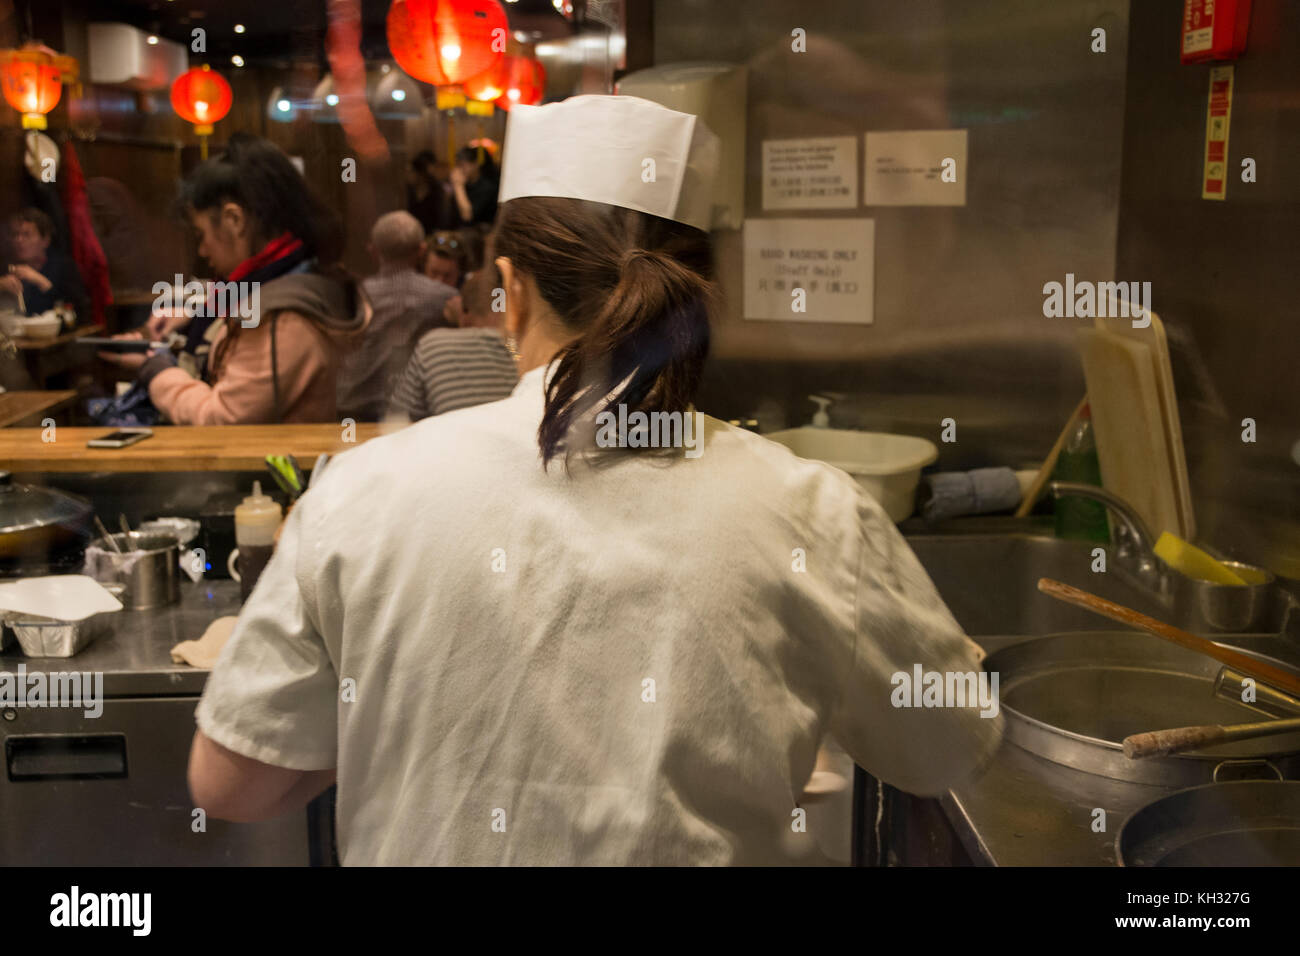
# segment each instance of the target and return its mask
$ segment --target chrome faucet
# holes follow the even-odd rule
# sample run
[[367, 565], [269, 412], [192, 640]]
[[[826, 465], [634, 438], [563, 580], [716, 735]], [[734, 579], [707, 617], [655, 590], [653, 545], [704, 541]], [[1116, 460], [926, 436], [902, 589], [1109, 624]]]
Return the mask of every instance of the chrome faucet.
[[1101, 503], [1118, 519], [1112, 526], [1118, 562], [1136, 575], [1143, 584], [1164, 598], [1170, 595], [1171, 583], [1167, 565], [1154, 553], [1155, 539], [1143, 520], [1133, 507], [1117, 496], [1098, 486], [1074, 482], [1053, 481], [1047, 486], [1054, 499], [1069, 496], [1081, 497]]

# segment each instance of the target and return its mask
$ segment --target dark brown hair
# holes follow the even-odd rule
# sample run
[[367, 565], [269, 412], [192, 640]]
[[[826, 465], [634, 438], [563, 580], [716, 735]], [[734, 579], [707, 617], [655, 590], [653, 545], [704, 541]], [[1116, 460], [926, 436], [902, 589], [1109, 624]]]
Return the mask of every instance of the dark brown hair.
[[522, 197], [502, 205], [495, 233], [495, 254], [510, 259], [517, 271], [532, 278], [542, 296], [574, 339], [557, 354], [558, 368], [549, 383], [538, 438], [544, 464], [563, 452], [568, 459], [570, 429], [599, 403], [625, 404], [629, 412], [687, 412], [698, 390], [710, 340], [710, 321], [716, 302], [711, 241], [705, 232], [683, 224], [622, 207], [566, 198]]
[[[254, 220], [262, 245], [287, 231], [301, 240], [308, 251], [324, 268], [339, 261], [344, 250], [344, 232], [339, 216], [309, 189], [303, 177], [282, 150], [269, 141], [245, 132], [235, 132], [223, 152], [197, 166], [181, 184], [177, 200], [178, 211], [183, 214], [189, 211], [212, 212], [228, 201], [236, 203]], [[254, 242], [254, 252], [262, 246]]]
[[41, 238], [52, 238], [54, 229], [53, 221], [46, 213], [33, 207], [28, 207], [13, 213], [9, 220], [11, 227], [15, 227], [20, 223], [26, 222], [34, 224]]

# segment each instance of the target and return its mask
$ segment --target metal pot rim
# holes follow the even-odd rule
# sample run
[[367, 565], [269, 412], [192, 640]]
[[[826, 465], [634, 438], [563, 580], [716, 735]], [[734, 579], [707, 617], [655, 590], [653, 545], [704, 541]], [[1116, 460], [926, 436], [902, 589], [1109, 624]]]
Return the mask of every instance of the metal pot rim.
[[[174, 536], [161, 533], [142, 534], [133, 530], [130, 534], [132, 541], [137, 542], [135, 547], [124, 552], [121, 556], [125, 558], [131, 554], [142, 555], [150, 555], [161, 554], [181, 548], [179, 540]], [[87, 550], [94, 549], [102, 553], [116, 556], [118, 552], [108, 543], [104, 537], [100, 536], [90, 541], [87, 546]], [[166, 539], [169, 544], [147, 547], [139, 547], [138, 542], [146, 539]], [[119, 531], [108, 536], [112, 539], [119, 539], [125, 536]]]

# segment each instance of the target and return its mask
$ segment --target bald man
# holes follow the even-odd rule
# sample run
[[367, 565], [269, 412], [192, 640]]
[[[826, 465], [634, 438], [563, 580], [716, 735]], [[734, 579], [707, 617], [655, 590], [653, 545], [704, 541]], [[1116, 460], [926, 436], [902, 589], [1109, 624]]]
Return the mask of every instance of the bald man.
[[395, 385], [411, 355], [416, 340], [427, 330], [443, 325], [443, 307], [458, 293], [455, 288], [417, 272], [425, 250], [424, 231], [418, 220], [406, 211], [395, 211], [379, 217], [371, 232], [368, 250], [378, 265], [378, 272], [362, 284], [373, 309], [373, 317], [359, 346], [347, 354], [338, 372], [337, 401], [340, 416], [362, 421], [379, 421]]

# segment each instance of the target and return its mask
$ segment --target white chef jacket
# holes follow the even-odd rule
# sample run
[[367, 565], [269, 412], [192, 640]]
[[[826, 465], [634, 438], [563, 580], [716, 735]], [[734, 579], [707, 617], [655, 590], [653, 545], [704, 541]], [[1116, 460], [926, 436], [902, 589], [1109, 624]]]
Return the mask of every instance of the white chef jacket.
[[967, 708], [902, 708], [891, 705], [892, 674], [980, 670], [981, 652], [960, 630], [890, 519], [845, 473], [707, 417], [702, 455], [665, 460], [627, 451], [605, 467], [541, 465], [536, 435], [543, 408], [544, 369], [524, 375], [509, 399], [434, 417], [341, 454], [292, 511], [278, 545], [209, 680], [196, 716], [202, 732], [225, 748], [269, 764], [305, 770], [338, 767], [337, 838], [343, 864], [749, 864], [809, 861], [817, 852], [796, 806], [824, 735], [831, 733], [865, 770], [906, 791], [936, 795], [970, 776], [997, 748], [1003, 722]]

